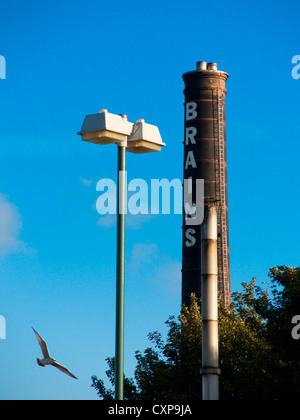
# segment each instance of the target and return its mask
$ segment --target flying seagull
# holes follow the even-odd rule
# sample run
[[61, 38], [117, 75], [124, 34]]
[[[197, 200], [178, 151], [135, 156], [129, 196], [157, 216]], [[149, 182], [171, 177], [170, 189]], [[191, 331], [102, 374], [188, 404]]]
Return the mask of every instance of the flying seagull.
[[51, 365], [55, 367], [64, 373], [75, 379], [78, 379], [65, 367], [57, 363], [56, 360], [51, 357], [46, 343], [37, 332], [32, 326], [32, 328], [36, 336], [42, 351], [44, 359], [41, 359], [37, 358], [37, 361], [38, 365], [44, 367], [48, 365]]

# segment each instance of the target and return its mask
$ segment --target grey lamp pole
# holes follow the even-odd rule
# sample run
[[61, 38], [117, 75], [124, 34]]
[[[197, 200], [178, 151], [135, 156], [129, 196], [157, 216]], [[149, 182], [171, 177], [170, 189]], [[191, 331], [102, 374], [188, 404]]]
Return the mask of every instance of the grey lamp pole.
[[115, 400], [123, 400], [124, 396], [124, 326], [124, 293], [125, 271], [125, 232], [126, 182], [126, 147], [122, 146], [118, 146], [118, 187], [117, 210], [117, 273], [116, 310], [116, 338], [115, 361]]

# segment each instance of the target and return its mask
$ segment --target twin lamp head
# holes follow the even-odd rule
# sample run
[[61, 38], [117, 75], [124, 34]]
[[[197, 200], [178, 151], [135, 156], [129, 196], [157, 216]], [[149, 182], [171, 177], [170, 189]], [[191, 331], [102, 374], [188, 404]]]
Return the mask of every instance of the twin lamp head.
[[115, 143], [119, 146], [125, 146], [127, 151], [137, 154], [161, 151], [162, 146], [166, 146], [162, 141], [158, 127], [145, 123], [144, 119], [137, 120], [136, 124], [128, 122], [126, 115], [118, 115], [110, 113], [105, 109], [102, 109], [99, 113], [86, 116], [81, 129], [79, 133], [84, 141], [102, 145]]

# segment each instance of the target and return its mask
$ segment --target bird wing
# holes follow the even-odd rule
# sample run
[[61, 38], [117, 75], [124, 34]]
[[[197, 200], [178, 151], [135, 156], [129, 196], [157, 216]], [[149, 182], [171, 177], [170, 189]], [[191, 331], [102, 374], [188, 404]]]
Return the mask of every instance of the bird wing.
[[44, 358], [46, 358], [50, 357], [49, 351], [46, 343], [37, 332], [32, 326], [32, 328], [36, 336], [42, 351]]
[[64, 373], [68, 375], [73, 378], [78, 380], [78, 378], [71, 373], [67, 368], [61, 365], [56, 362], [52, 363], [53, 364], [51, 365], [55, 367]]

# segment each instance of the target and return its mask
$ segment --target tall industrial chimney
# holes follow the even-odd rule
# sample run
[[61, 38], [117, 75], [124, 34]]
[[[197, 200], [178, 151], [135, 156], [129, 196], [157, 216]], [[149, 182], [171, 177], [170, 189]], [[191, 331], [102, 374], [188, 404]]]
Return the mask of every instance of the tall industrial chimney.
[[[195, 189], [196, 179], [204, 179], [204, 200], [206, 204], [212, 203], [218, 208], [218, 290], [226, 305], [230, 304], [231, 292], [229, 254], [228, 213], [227, 177], [226, 136], [225, 97], [227, 92], [225, 85], [229, 75], [223, 71], [219, 71], [216, 63], [197, 62], [197, 70], [183, 74], [183, 78], [185, 85], [185, 129], [184, 152], [184, 179], [192, 179], [193, 189]], [[182, 283], [182, 303], [186, 305], [190, 304], [190, 296], [193, 292], [197, 297], [201, 297], [201, 226], [192, 226], [187, 224], [184, 216], [183, 229]]]

